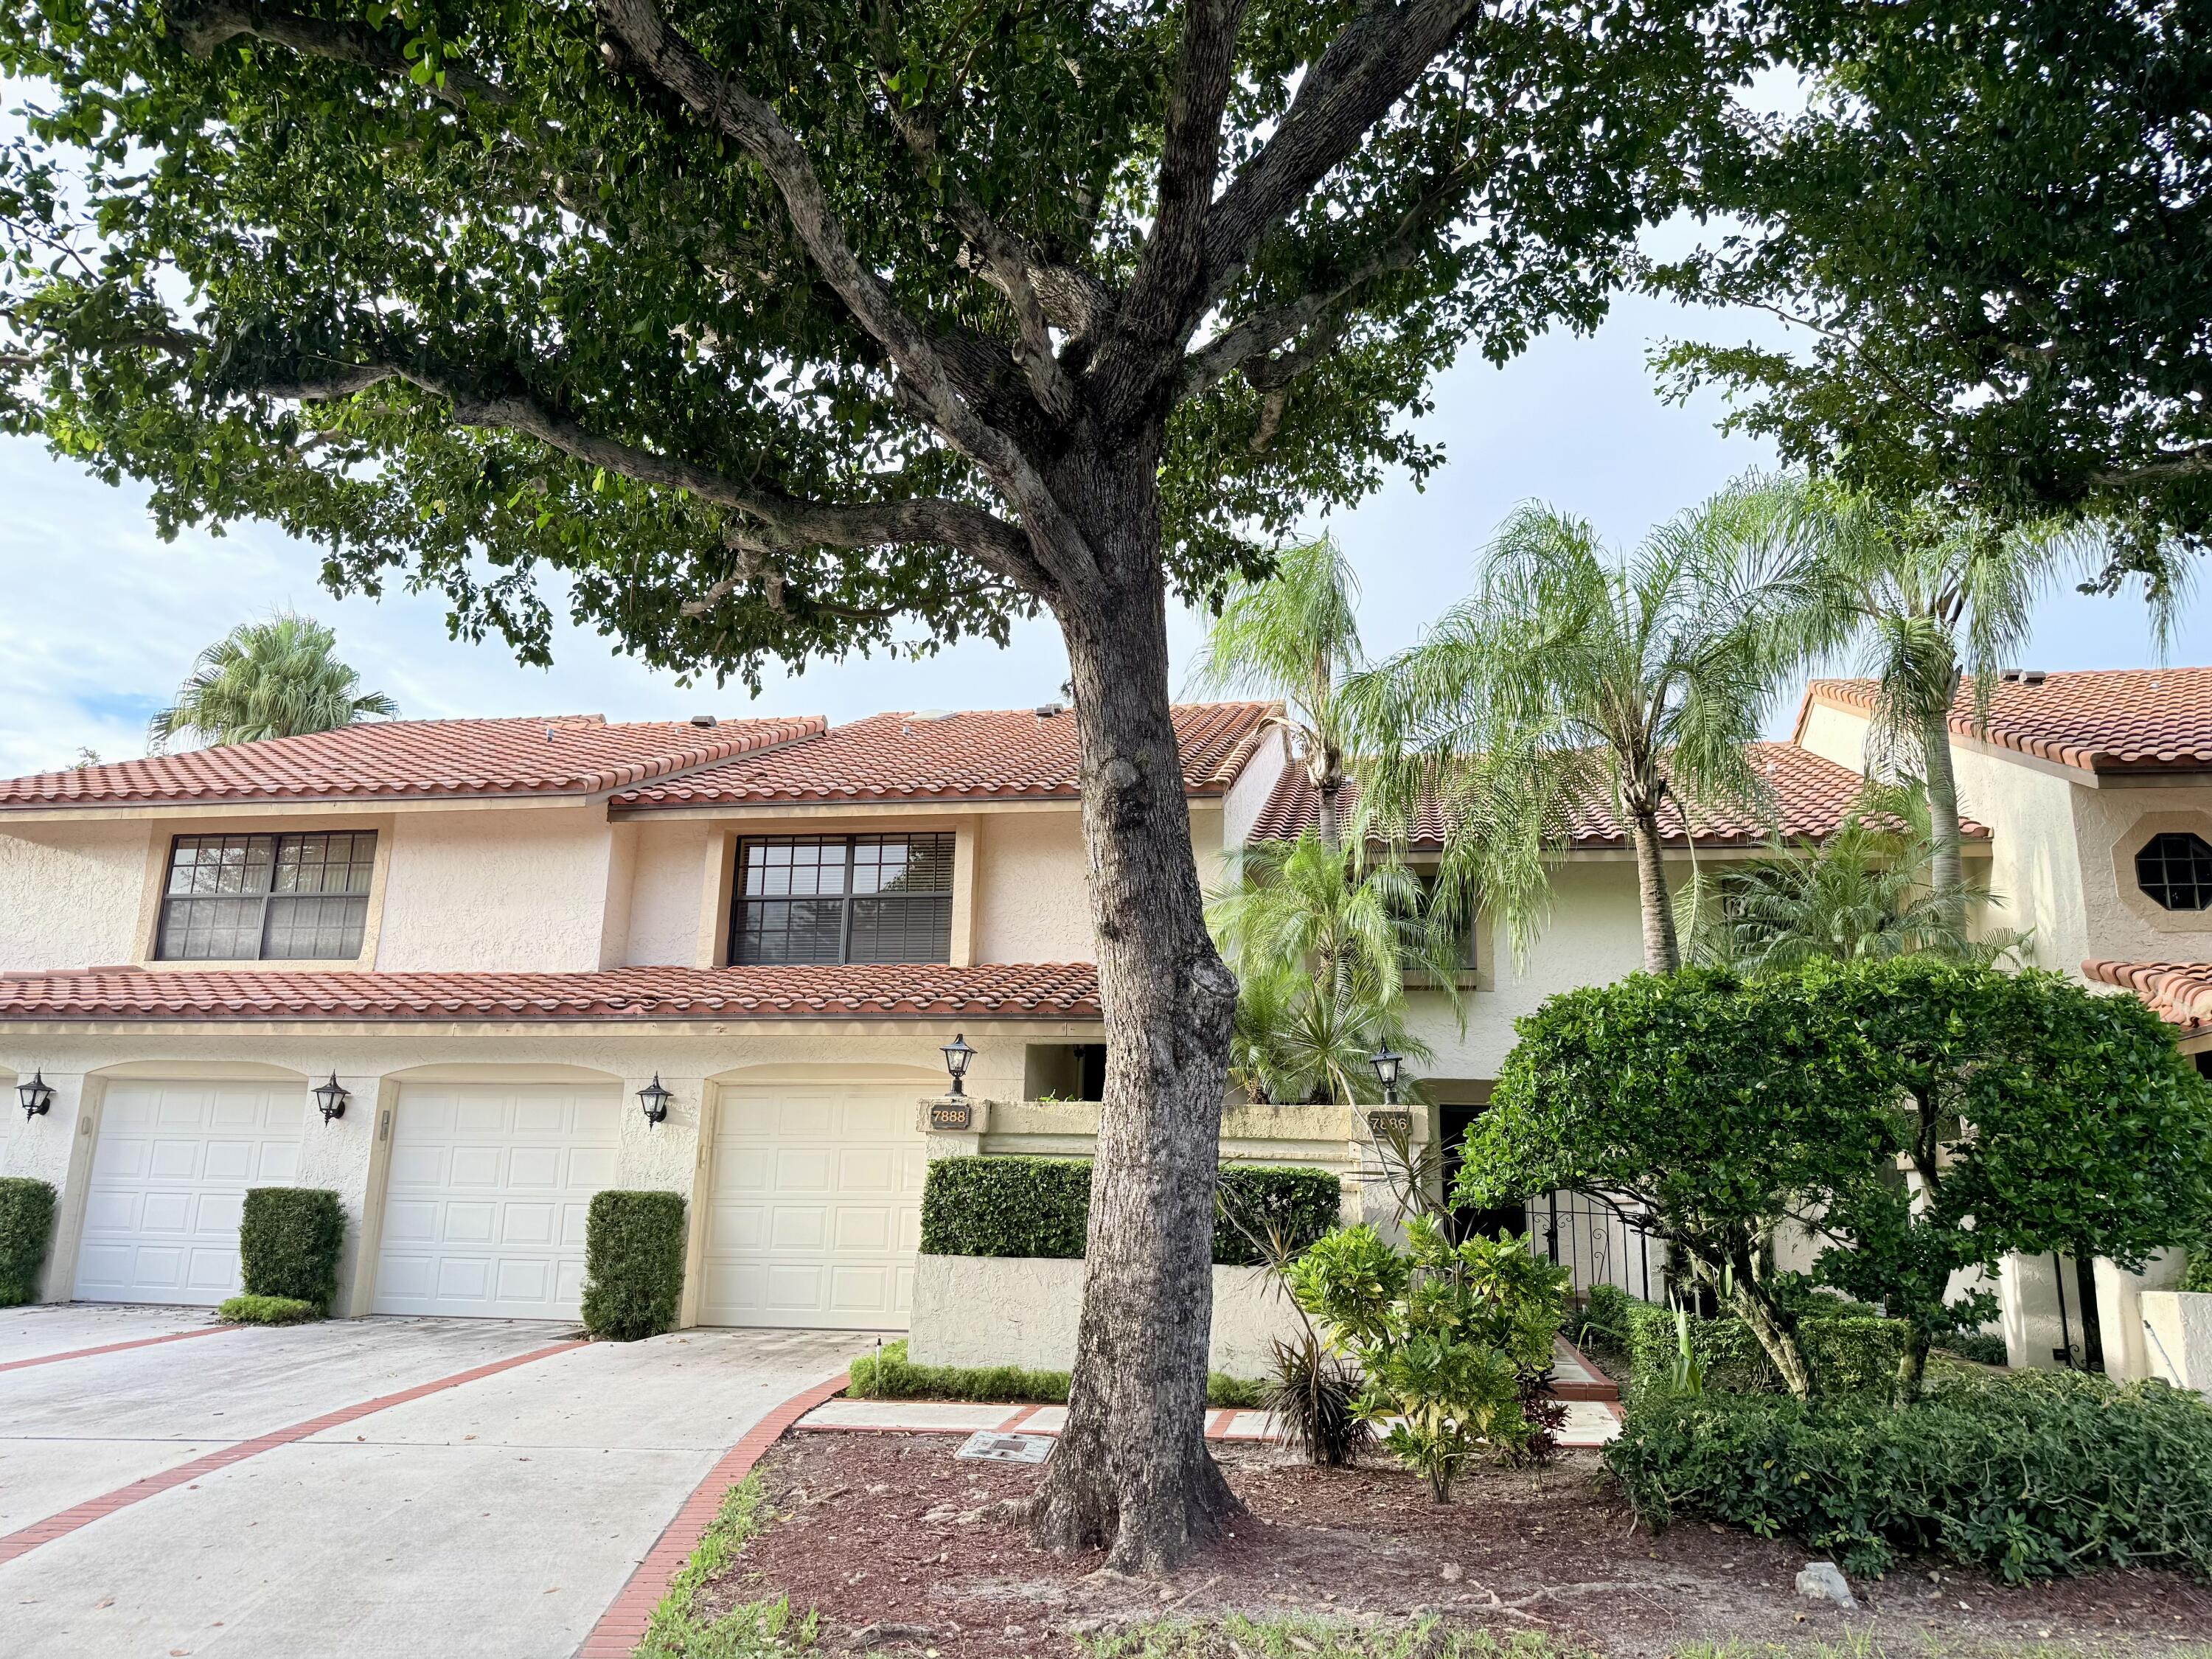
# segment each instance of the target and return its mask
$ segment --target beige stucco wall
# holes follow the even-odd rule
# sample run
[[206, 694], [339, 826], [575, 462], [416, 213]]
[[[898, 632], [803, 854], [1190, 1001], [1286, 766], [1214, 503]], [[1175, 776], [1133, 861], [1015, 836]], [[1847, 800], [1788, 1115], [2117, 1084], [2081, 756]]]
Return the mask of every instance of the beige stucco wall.
[[471, 971], [475, 970], [591, 971], [602, 966], [614, 854], [614, 834], [603, 807], [565, 808], [399, 815], [395, 822], [375, 967], [381, 970]]
[[626, 946], [621, 958], [625, 964], [692, 966], [697, 959], [708, 849], [710, 837], [718, 846], [725, 838], [719, 828], [698, 820], [657, 820], [643, 818], [630, 821], [636, 840], [631, 877]]
[[2075, 832], [2081, 878], [2075, 888], [2084, 920], [2082, 957], [2120, 960], [2203, 961], [2212, 957], [2212, 912], [2167, 912], [2142, 894], [2135, 878], [2134, 856], [2153, 835], [2164, 831], [2192, 832], [2212, 843], [2212, 786], [2174, 787], [2117, 786], [2109, 782], [2104, 788], [2074, 790]]
[[130, 963], [140, 954], [137, 930], [155, 826], [145, 820], [102, 823], [97, 820], [13, 825], [0, 829], [0, 971], [72, 969]]
[[1079, 811], [1073, 802], [1064, 810], [978, 814], [974, 960], [980, 963], [1091, 961], [1094, 958], [1094, 944]]
[[[1073, 1363], [1085, 1265], [1081, 1259], [993, 1258], [919, 1255], [908, 1356], [916, 1364], [968, 1366], [1011, 1364], [1033, 1369], [1068, 1370]], [[1302, 1322], [1267, 1269], [1215, 1266], [1210, 1367], [1243, 1378], [1266, 1377], [1273, 1371], [1272, 1342], [1299, 1334]]]

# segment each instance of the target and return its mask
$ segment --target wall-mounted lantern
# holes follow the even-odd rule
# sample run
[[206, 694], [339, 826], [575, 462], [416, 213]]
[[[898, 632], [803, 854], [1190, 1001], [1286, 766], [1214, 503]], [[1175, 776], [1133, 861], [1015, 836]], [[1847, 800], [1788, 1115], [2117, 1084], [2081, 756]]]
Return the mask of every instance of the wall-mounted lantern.
[[655, 1126], [665, 1121], [668, 1115], [669, 1103], [673, 1097], [672, 1092], [663, 1086], [656, 1073], [649, 1085], [637, 1092], [643, 1113], [649, 1126]]
[[313, 1091], [324, 1120], [326, 1125], [343, 1116], [349, 1093], [338, 1081], [333, 1070], [328, 1080]]
[[1384, 1040], [1370, 1059], [1383, 1091], [1385, 1104], [1394, 1106], [1398, 1103], [1397, 1091], [1404, 1055], [1393, 1050]]
[[957, 1034], [952, 1042], [942, 1046], [941, 1049], [951, 1079], [950, 1095], [957, 1097], [964, 1095], [963, 1079], [977, 1050], [965, 1042], [964, 1034]]
[[27, 1115], [27, 1120], [49, 1113], [54, 1097], [54, 1089], [44, 1080], [41, 1072], [34, 1071], [34, 1077], [16, 1085], [19, 1099]]

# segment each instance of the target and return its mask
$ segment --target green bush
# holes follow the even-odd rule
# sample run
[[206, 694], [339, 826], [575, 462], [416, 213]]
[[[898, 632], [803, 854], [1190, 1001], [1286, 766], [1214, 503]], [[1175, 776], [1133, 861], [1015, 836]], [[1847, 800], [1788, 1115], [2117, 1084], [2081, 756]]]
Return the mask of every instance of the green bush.
[[[1089, 1160], [1016, 1157], [975, 1157], [935, 1160], [927, 1173], [922, 1212], [922, 1252], [929, 1255], [1073, 1259], [1085, 1255], [1091, 1167]], [[1257, 1265], [1264, 1259], [1255, 1245], [1273, 1231], [1300, 1249], [1337, 1224], [1340, 1200], [1338, 1177], [1327, 1170], [1230, 1164], [1218, 1172], [1222, 1211], [1213, 1235], [1213, 1261], [1222, 1265]]]
[[[1818, 1391], [1838, 1393], [1891, 1387], [1907, 1334], [1902, 1321], [1850, 1315], [1801, 1316], [1798, 1336]], [[1782, 1382], [1765, 1349], [1741, 1319], [1732, 1316], [1689, 1321], [1692, 1351], [1704, 1370], [1705, 1389], [1726, 1393], [1761, 1394], [1782, 1391]], [[1626, 1310], [1631, 1374], [1639, 1382], [1667, 1375], [1678, 1356], [1678, 1331], [1674, 1312], [1668, 1308], [1632, 1302]]]
[[27, 1177], [0, 1177], [0, 1308], [21, 1305], [36, 1300], [40, 1270], [45, 1261], [55, 1212], [55, 1191], [48, 1182]]
[[2008, 1346], [2002, 1337], [1977, 1332], [1960, 1334], [1936, 1344], [1937, 1350], [1978, 1364], [2001, 1367], [2008, 1364]]
[[245, 1196], [240, 1234], [243, 1288], [247, 1296], [289, 1298], [311, 1303], [319, 1312], [326, 1312], [336, 1290], [337, 1267], [344, 1237], [344, 1218], [337, 1193], [325, 1189], [274, 1187], [250, 1188]]
[[2187, 1252], [2184, 1278], [2178, 1288], [2183, 1291], [2199, 1293], [2212, 1292], [2212, 1242], [2201, 1241], [2191, 1245]]
[[1626, 1354], [1629, 1351], [1631, 1309], [1638, 1304], [1626, 1291], [1607, 1282], [1593, 1284], [1587, 1295], [1578, 1326], [1571, 1316], [1570, 1322], [1577, 1346], [1612, 1354]]
[[[944, 1400], [992, 1402], [1066, 1404], [1071, 1374], [1060, 1370], [1030, 1370], [1016, 1366], [969, 1367], [915, 1364], [908, 1359], [908, 1343], [902, 1338], [854, 1359], [848, 1369], [848, 1397], [876, 1400]], [[1210, 1371], [1207, 1392], [1208, 1404], [1215, 1407], [1255, 1409], [1260, 1407], [1264, 1383]]]
[[1939, 1376], [1918, 1403], [1899, 1410], [1875, 1395], [1797, 1401], [1786, 1396], [1639, 1395], [1605, 1458], [1640, 1519], [1656, 1526], [1692, 1516], [1735, 1523], [1765, 1537], [1794, 1536], [1859, 1575], [1880, 1574], [1904, 1553], [1936, 1553], [2016, 1582], [2113, 1566], [2170, 1567], [2212, 1578], [2212, 1411], [2194, 1396], [2153, 1381], [2120, 1385], [2074, 1372], [2019, 1372], [1999, 1376]]
[[313, 1302], [289, 1297], [249, 1294], [230, 1297], [217, 1307], [217, 1318], [230, 1322], [279, 1326], [313, 1322], [324, 1318], [324, 1310]]
[[586, 1218], [586, 1277], [581, 1302], [582, 1322], [593, 1338], [624, 1341], [642, 1340], [675, 1328], [679, 1315], [686, 1249], [685, 1200], [680, 1194], [667, 1191], [608, 1189], [594, 1193]]

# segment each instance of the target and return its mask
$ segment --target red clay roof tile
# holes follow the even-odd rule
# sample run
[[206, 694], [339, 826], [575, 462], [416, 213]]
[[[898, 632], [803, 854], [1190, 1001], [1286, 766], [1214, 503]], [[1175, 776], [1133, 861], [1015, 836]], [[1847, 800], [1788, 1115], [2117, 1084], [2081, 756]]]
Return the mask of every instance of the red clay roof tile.
[[2082, 971], [2088, 979], [2131, 990], [2163, 1018], [2188, 1034], [2212, 1026], [2212, 963], [2180, 963], [2088, 960], [2082, 963]]
[[[1977, 720], [1972, 685], [1962, 686], [1949, 716], [1950, 729], [1959, 736], [1980, 738], [2002, 748], [2091, 771], [2193, 769], [2212, 767], [2212, 666], [2114, 671], [2051, 672], [2033, 684], [2022, 679], [2002, 679], [1993, 687], [1985, 729]], [[1798, 727], [1814, 701], [1865, 713], [1875, 705], [1875, 682], [1868, 679], [1825, 679], [1809, 684]]]
[[684, 1022], [755, 1018], [965, 1017], [1010, 1018], [1099, 1018], [1096, 967], [1089, 963], [1048, 964], [752, 966], [712, 969], [644, 967], [574, 973], [93, 970], [0, 976], [0, 1021], [113, 1020], [416, 1022], [466, 1020]]
[[[996, 798], [1073, 798], [1079, 793], [1076, 717], [1068, 710], [1047, 719], [1024, 710], [969, 711], [937, 715], [887, 713], [832, 729], [821, 738], [764, 755], [749, 756], [617, 796], [614, 805], [634, 810], [752, 803]], [[1188, 790], [1194, 795], [1217, 794], [1229, 788], [1263, 736], [1274, 703], [1248, 702], [1176, 706], [1173, 713]]]
[[319, 734], [210, 748], [0, 781], [0, 809], [264, 801], [465, 798], [605, 793], [821, 733], [826, 724], [819, 717], [731, 720], [706, 728], [679, 721], [610, 724], [600, 715], [372, 722]]
[[[1859, 795], [1863, 781], [1858, 774], [1790, 744], [1762, 743], [1753, 746], [1753, 758], [1773, 790], [1781, 833], [1787, 838], [1820, 838], [1833, 832]], [[1301, 769], [1288, 768], [1251, 832], [1253, 839], [1291, 839], [1316, 822], [1316, 795]], [[1579, 848], [1625, 846], [1628, 833], [1604, 802], [1592, 802], [1577, 808], [1571, 817], [1571, 840]], [[1730, 812], [1698, 820], [1697, 839], [1700, 844], [1741, 845], [1765, 843], [1771, 828], [1749, 813]], [[1443, 844], [1443, 820], [1433, 803], [1423, 811], [1412, 842], [1416, 848], [1434, 848]], [[1679, 839], [1679, 822], [1670, 811], [1662, 822], [1673, 839]], [[1970, 836], [1986, 836], [1988, 830], [1969, 820], [1964, 826]], [[1356, 805], [1355, 785], [1346, 790], [1346, 810]]]

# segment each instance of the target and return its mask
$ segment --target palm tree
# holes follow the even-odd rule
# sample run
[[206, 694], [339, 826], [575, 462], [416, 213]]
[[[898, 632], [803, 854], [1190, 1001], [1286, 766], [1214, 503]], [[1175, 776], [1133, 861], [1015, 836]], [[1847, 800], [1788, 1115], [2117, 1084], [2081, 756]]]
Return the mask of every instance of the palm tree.
[[1419, 644], [1354, 682], [1351, 701], [1389, 738], [1378, 746], [1372, 792], [1381, 821], [1395, 824], [1431, 805], [1441, 812], [1445, 845], [1438, 889], [1446, 906], [1470, 915], [1477, 896], [1505, 921], [1516, 949], [1525, 949], [1548, 892], [1547, 863], [1567, 842], [1572, 815], [1607, 803], [1629, 833], [1637, 861], [1645, 968], [1671, 973], [1681, 960], [1662, 865], [1662, 811], [1671, 799], [1683, 835], [1701, 808], [1765, 805], [1768, 791], [1746, 755], [1783, 672], [1805, 648], [1802, 615], [1815, 603], [1815, 568], [1790, 536], [1789, 493], [1751, 479], [1656, 529], [1625, 559], [1607, 555], [1588, 523], [1533, 502], [1511, 515], [1486, 553], [1475, 595], [1449, 612]]
[[[1899, 506], [1818, 479], [1794, 484], [1799, 533], [1824, 568], [1829, 613], [1814, 625], [1820, 642], [1855, 645], [1859, 667], [1877, 682], [1869, 764], [1917, 766], [1929, 798], [1933, 841], [1929, 879], [1940, 899], [1963, 917], [1960, 814], [1951, 747], [1950, 716], [1964, 680], [1972, 680], [1977, 720], [1984, 723], [1995, 674], [2027, 644], [2036, 604], [2062, 577], [2095, 578], [2110, 565], [2111, 547], [2100, 525], [2062, 520], [2001, 521], [1930, 496]], [[2164, 649], [2194, 569], [2181, 549], [2162, 545], [2130, 548], [2131, 564], [2146, 577], [2154, 640]]]
[[285, 611], [262, 622], [242, 623], [200, 654], [174, 705], [155, 714], [149, 726], [149, 745], [158, 754], [178, 736], [191, 734], [212, 746], [307, 734], [343, 727], [366, 718], [396, 715], [398, 707], [382, 693], [361, 693], [357, 672], [334, 658], [335, 635], [330, 629], [310, 618]]
[[1419, 1060], [1428, 1053], [1404, 1028], [1406, 976], [1409, 971], [1431, 978], [1455, 1012], [1464, 1005], [1457, 974], [1461, 937], [1429, 910], [1420, 878], [1394, 858], [1371, 856], [1363, 842], [1346, 850], [1308, 830], [1293, 842], [1258, 842], [1231, 855], [1224, 881], [1208, 902], [1208, 922], [1241, 987], [1231, 1068], [1255, 1098], [1295, 1103], [1315, 1098], [1347, 1103], [1365, 1098], [1373, 1084], [1366, 1057], [1379, 1041]]
[[1351, 730], [1342, 695], [1343, 680], [1364, 661], [1354, 610], [1358, 584], [1333, 538], [1326, 535], [1279, 554], [1273, 574], [1263, 580], [1237, 584], [1224, 603], [1190, 676], [1194, 690], [1217, 695], [1241, 693], [1279, 700], [1286, 706], [1280, 723], [1287, 729], [1317, 798], [1317, 825], [1324, 843], [1339, 844], [1339, 800], [1347, 778]]
[[1863, 961], [1928, 953], [1958, 961], [1994, 963], [2020, 950], [2025, 937], [2009, 930], [1970, 937], [1960, 925], [1960, 911], [1931, 881], [1935, 841], [1926, 791], [1916, 781], [1899, 786], [1870, 782], [1838, 828], [1820, 842], [1775, 843], [1771, 855], [1723, 872], [1686, 905], [1692, 919], [1691, 955], [1702, 963], [1755, 974], [1788, 972], [1816, 960]]

